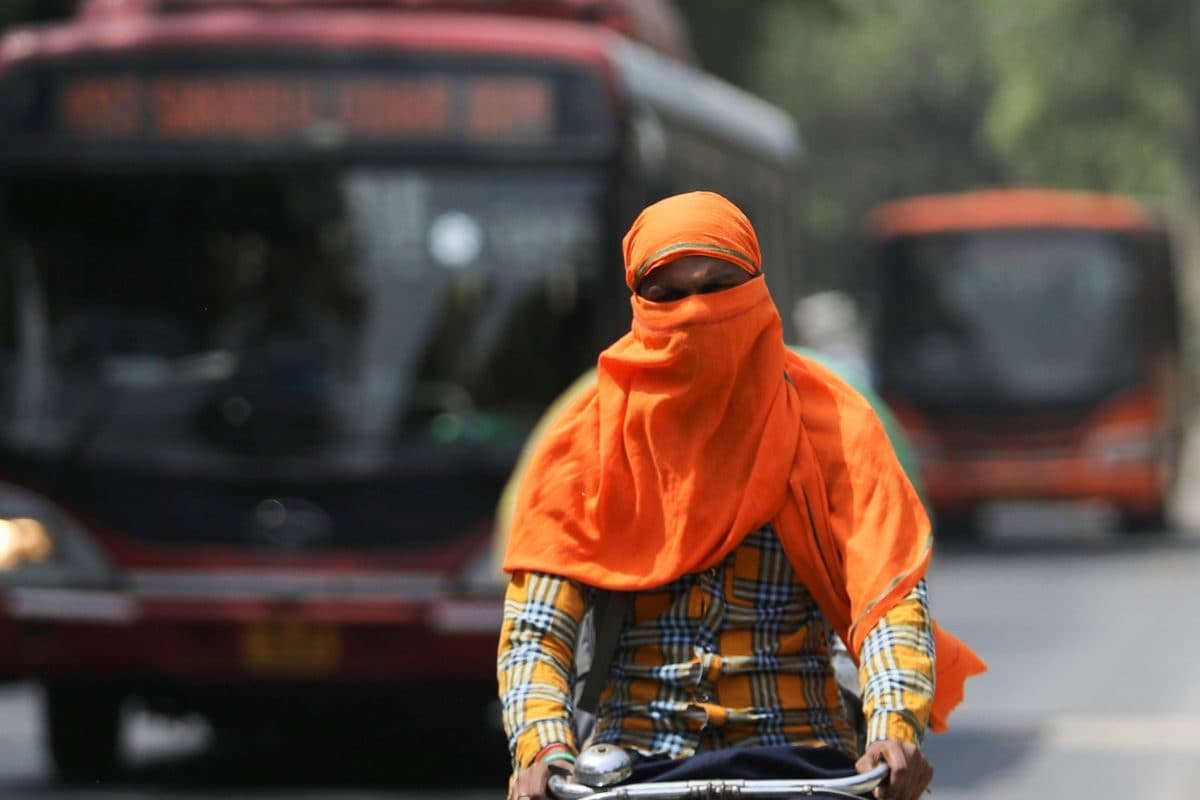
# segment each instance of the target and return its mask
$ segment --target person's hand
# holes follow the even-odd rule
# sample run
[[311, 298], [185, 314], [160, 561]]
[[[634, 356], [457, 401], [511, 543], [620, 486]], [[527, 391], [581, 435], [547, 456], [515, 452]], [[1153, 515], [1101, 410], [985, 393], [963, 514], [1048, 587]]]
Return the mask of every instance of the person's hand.
[[558, 760], [549, 764], [541, 763], [536, 763], [518, 771], [515, 778], [512, 782], [509, 795], [509, 800], [550, 800], [547, 788], [550, 775], [557, 774], [568, 776], [573, 775], [574, 765], [564, 760]]
[[881, 800], [918, 800], [932, 781], [933, 767], [926, 759], [917, 744], [893, 739], [886, 739], [872, 743], [856, 764], [856, 768], [860, 773], [870, 771], [881, 761], [886, 762], [890, 771], [886, 784], [875, 790], [875, 797]]

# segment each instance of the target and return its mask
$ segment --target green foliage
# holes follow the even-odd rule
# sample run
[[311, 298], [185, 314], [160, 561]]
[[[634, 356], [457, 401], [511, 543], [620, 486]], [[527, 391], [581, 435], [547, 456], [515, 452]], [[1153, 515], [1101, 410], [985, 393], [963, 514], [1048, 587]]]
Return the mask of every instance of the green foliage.
[[959, 0], [844, 0], [833, 14], [803, 4], [783, 3], [767, 7], [763, 24], [765, 38], [754, 62], [751, 86], [794, 114], [807, 140], [810, 155], [802, 223], [808, 234], [804, 251], [811, 261], [801, 269], [822, 285], [853, 285], [863, 260], [862, 231], [869, 209], [882, 200], [915, 192], [951, 190], [995, 182], [1002, 172], [979, 134], [993, 85], [973, 5]]
[[998, 84], [984, 124], [987, 139], [1018, 179], [1159, 195], [1171, 191], [1194, 139], [1194, 124], [1186, 112], [1193, 86], [1187, 63], [1192, 43], [1188, 3], [1163, 0], [1011, 0], [987, 5], [983, 20], [989, 35], [989, 53]]
[[740, 86], [747, 86], [752, 79], [756, 56], [764, 47], [767, 34], [765, 27], [771, 15], [782, 8], [798, 8], [808, 13], [834, 20], [840, 15], [841, 7], [836, 0], [677, 0], [677, 5], [689, 27], [694, 49], [705, 68]]

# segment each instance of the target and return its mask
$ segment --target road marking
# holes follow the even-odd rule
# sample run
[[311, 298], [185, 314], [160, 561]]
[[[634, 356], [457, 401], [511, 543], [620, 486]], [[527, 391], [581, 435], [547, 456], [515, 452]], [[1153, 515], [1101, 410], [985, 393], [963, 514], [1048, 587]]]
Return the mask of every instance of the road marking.
[[1040, 742], [1049, 747], [1068, 750], [1184, 752], [1200, 753], [1200, 715], [1169, 714], [1165, 715], [1064, 715], [1052, 719], [1041, 728]]

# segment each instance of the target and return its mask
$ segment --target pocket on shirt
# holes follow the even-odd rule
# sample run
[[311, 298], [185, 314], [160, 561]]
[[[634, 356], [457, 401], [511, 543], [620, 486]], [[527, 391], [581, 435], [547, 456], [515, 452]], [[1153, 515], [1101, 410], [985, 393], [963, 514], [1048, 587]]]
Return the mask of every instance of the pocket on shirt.
[[726, 568], [724, 594], [734, 605], [765, 610], [782, 609], [807, 599], [807, 594], [796, 581], [796, 576], [781, 548], [766, 546], [743, 546], [734, 551], [733, 558]]
[[774, 610], [783, 611], [795, 605], [805, 594], [800, 588], [793, 585], [782, 585], [744, 578], [734, 575], [729, 578], [725, 593], [731, 604], [739, 607], [758, 609], [765, 612]]

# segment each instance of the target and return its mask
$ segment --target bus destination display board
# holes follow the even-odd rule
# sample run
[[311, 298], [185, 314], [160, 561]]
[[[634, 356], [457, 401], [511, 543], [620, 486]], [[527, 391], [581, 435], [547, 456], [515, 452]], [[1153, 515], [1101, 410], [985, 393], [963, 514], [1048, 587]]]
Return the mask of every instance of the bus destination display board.
[[113, 73], [63, 75], [58, 83], [53, 128], [73, 138], [92, 141], [181, 143], [309, 140], [332, 142], [343, 140], [402, 140], [518, 143], [547, 141], [559, 132], [558, 86], [551, 77], [534, 75], [388, 74], [290, 74], [268, 73], [142, 75]]

